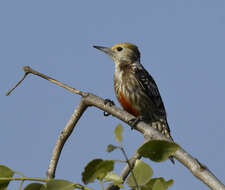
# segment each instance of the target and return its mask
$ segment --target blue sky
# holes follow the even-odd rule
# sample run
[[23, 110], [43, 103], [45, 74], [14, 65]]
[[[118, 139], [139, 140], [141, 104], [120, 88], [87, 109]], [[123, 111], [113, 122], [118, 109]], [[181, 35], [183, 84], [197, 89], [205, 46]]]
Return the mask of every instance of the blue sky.
[[[37, 70], [79, 89], [94, 93], [104, 98], [110, 98], [118, 104], [115, 97], [112, 84], [114, 68], [114, 64], [107, 56], [93, 48], [92, 45], [111, 46], [116, 43], [128, 41], [138, 45], [142, 55], [141, 60], [146, 69], [152, 74], [158, 85], [167, 110], [169, 122], [173, 138], [187, 151], [212, 170], [219, 179], [224, 183], [225, 169], [225, 152], [224, 145], [225, 123], [225, 85], [225, 0], [183, 0], [117, 1], [107, 1], [99, 0], [93, 1], [25, 0], [1, 0], [0, 5], [0, 61], [1, 65], [0, 76], [1, 81], [0, 90], [1, 105], [0, 109], [1, 119], [0, 147], [1, 153], [0, 164], [4, 164], [18, 171], [22, 171], [27, 176], [44, 177], [54, 145], [58, 136], [80, 101], [80, 97], [64, 90], [57, 86], [34, 76], [29, 76], [19, 88], [9, 97], [4, 96], [8, 89], [12, 87], [23, 74], [22, 66], [28, 65]], [[82, 169], [90, 160], [100, 157], [106, 159], [122, 159], [122, 155], [117, 151], [109, 154], [105, 151], [107, 144], [115, 144], [113, 132], [115, 126], [122, 122], [112, 117], [103, 117], [103, 112], [95, 108], [89, 108], [79, 122], [74, 132], [64, 147], [57, 170], [56, 177], [73, 181], [80, 182]], [[171, 189], [206, 189], [205, 185], [197, 179], [182, 165], [178, 161], [174, 166], [170, 162], [156, 163], [145, 160], [155, 171], [154, 177], [162, 176], [168, 179], [172, 178], [175, 182]], [[142, 135], [132, 130], [125, 126], [124, 145], [130, 156], [143, 141]], [[17, 184], [13, 183], [9, 189], [16, 189]], [[117, 172], [121, 170], [122, 165], [118, 163]], [[89, 186], [99, 190], [95, 183]]]

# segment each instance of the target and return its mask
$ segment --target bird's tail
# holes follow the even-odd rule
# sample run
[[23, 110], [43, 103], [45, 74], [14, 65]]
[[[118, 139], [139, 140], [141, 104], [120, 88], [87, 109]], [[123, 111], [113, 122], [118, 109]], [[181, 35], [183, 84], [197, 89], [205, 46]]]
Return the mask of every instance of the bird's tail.
[[[174, 141], [170, 133], [170, 129], [168, 124], [167, 121], [155, 121], [157, 122], [152, 122], [152, 127], [153, 127], [159, 131], [163, 134], [168, 138], [173, 141]], [[174, 158], [175, 157], [171, 156], [169, 158], [172, 163], [175, 164]]]

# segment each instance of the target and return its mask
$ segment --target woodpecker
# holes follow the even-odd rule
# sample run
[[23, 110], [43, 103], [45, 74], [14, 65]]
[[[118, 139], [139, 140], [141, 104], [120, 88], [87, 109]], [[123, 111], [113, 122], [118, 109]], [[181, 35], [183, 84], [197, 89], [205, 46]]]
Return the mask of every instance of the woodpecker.
[[[173, 140], [170, 134], [170, 129], [167, 121], [167, 117], [164, 105], [157, 86], [153, 78], [145, 69], [142, 65], [140, 61], [140, 53], [137, 46], [131, 43], [120, 43], [116, 44], [111, 48], [99, 46], [92, 46], [95, 48], [102, 51], [112, 58], [115, 64], [114, 81], [114, 90], [117, 98], [123, 109], [136, 117], [135, 122], [142, 120], [148, 123], [159, 131], [173, 141]], [[169, 157], [173, 164], [174, 162], [173, 157]]]

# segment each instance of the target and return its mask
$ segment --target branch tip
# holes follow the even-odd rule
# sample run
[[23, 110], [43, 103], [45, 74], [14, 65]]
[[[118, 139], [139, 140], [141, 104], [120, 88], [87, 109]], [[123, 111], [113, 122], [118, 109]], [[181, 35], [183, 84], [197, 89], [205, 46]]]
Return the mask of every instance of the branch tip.
[[25, 73], [26, 75], [26, 73], [29, 74], [31, 69], [29, 66], [24, 66], [23, 69]]
[[25, 71], [24, 75], [21, 80], [17, 82], [15, 86], [6, 93], [6, 96], [9, 96], [12, 92], [13, 91], [17, 88], [16, 87], [20, 85], [21, 82], [22, 84], [22, 82], [30, 72], [27, 72]]

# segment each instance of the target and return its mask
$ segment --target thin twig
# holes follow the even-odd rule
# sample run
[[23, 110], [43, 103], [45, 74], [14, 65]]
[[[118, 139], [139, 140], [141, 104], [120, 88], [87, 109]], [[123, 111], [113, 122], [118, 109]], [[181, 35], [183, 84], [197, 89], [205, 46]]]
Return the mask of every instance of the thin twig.
[[79, 105], [78, 105], [70, 119], [66, 125], [64, 129], [59, 136], [53, 151], [51, 160], [50, 161], [48, 169], [46, 174], [47, 178], [54, 178], [55, 176], [56, 169], [59, 158], [64, 145], [66, 141], [69, 137], [73, 131], [76, 124], [86, 109], [87, 107], [87, 106], [82, 99]]
[[[142, 157], [137, 153], [135, 153], [129, 160], [129, 164], [127, 163], [125, 167], [123, 169], [120, 174], [121, 179], [122, 177], [122, 179], [124, 183], [126, 179], [130, 173], [133, 169], [135, 165], [137, 159], [139, 159]], [[120, 188], [119, 186], [115, 185], [112, 183], [108, 185], [105, 189], [106, 190], [119, 190]]]
[[71, 87], [67, 85], [62, 83], [55, 79], [49, 76], [43, 74], [35, 70], [34, 70], [28, 66], [24, 66], [23, 69], [25, 73], [22, 79], [10, 90], [6, 93], [6, 97], [7, 96], [24, 80], [27, 75], [31, 73], [40, 77], [49, 81], [66, 89], [76, 94], [78, 94], [82, 96], [85, 96], [89, 94], [86, 93]]
[[48, 179], [46, 179], [34, 177], [0, 177], [0, 181], [23, 181], [27, 180], [32, 181], [47, 182], [50, 180]]
[[[15, 174], [20, 175], [23, 177], [25, 177], [23, 173], [19, 171], [14, 171]], [[21, 182], [19, 186], [19, 190], [22, 190], [22, 187], [24, 183], [24, 180], [21, 180]]]
[[25, 72], [25, 73], [21, 80], [17, 82], [17, 84], [11, 89], [6, 93], [6, 96], [9, 96], [13, 90], [15, 90], [16, 87], [20, 85], [20, 84], [26, 77], [29, 73], [30, 72]]
[[125, 158], [128, 165], [133, 179], [136, 187], [137, 187], [138, 190], [139, 188], [139, 186], [133, 171], [133, 168], [131, 164], [125, 151], [123, 147], [121, 146], [120, 145], [120, 150], [121, 150]]

